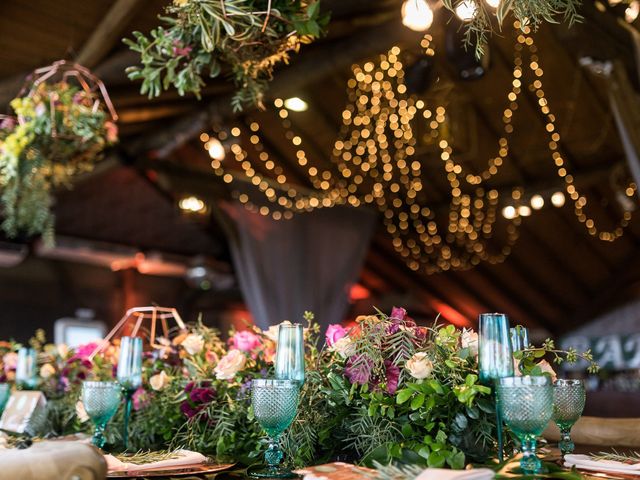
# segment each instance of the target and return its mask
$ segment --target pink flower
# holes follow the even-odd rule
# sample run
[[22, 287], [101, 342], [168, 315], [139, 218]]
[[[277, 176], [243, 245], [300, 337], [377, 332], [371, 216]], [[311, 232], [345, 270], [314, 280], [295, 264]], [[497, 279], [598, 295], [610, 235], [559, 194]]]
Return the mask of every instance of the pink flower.
[[259, 337], [255, 334], [247, 330], [244, 331], [236, 332], [230, 341], [231, 346], [236, 349], [245, 352], [250, 352], [255, 349], [261, 346], [261, 342]]
[[109, 144], [113, 144], [117, 142], [118, 138], [118, 128], [116, 124], [114, 122], [110, 121], [106, 121], [104, 125], [106, 133], [106, 139]]
[[385, 368], [386, 384], [387, 392], [392, 395], [396, 393], [398, 386], [400, 374], [400, 370], [398, 366], [394, 365], [390, 360], [385, 360]]
[[148, 406], [151, 400], [149, 394], [143, 389], [145, 388], [139, 387], [134, 393], [132, 397], [134, 411], [138, 411]]
[[8, 352], [10, 353], [5, 354], [3, 358], [4, 368], [5, 372], [11, 371], [11, 370], [16, 370], [18, 357], [17, 353], [13, 352]]
[[330, 347], [335, 346], [336, 342], [347, 335], [348, 331], [347, 329], [338, 324], [331, 324], [327, 329], [325, 336], [327, 345]]
[[75, 353], [73, 356], [74, 360], [75, 358], [83, 360], [88, 359], [91, 354], [99, 347], [99, 343], [95, 342], [91, 342], [80, 346], [76, 349]]

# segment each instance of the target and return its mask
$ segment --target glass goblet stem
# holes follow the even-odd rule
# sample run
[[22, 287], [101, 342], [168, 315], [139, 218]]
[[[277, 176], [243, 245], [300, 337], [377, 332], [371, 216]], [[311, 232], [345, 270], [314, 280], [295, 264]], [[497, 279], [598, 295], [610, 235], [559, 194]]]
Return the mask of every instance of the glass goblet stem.
[[560, 439], [559, 446], [562, 454], [564, 455], [572, 453], [574, 451], [575, 445], [570, 436], [571, 427], [561, 427], [560, 430]]
[[520, 462], [521, 470], [526, 474], [535, 474], [540, 472], [542, 467], [541, 461], [535, 454], [537, 441], [535, 436], [526, 436], [521, 438], [522, 452], [523, 456]]
[[132, 398], [135, 390], [131, 389], [124, 389], [125, 401], [124, 424], [123, 440], [124, 448], [126, 451], [128, 447], [128, 429], [132, 406]]
[[104, 432], [106, 425], [102, 423], [95, 423], [95, 429], [94, 434], [92, 438], [92, 444], [97, 447], [101, 449], [103, 448], [106, 441], [104, 434]]
[[495, 397], [496, 423], [497, 442], [498, 454], [498, 459], [501, 464], [504, 460], [503, 456], [504, 456], [503, 428], [503, 424], [501, 411], [498, 397], [496, 392]]
[[278, 467], [283, 457], [283, 453], [280, 448], [279, 443], [279, 435], [275, 435], [269, 438], [269, 444], [268, 448], [265, 453], [265, 460], [267, 464], [269, 470], [273, 472], [274, 474], [278, 473]]

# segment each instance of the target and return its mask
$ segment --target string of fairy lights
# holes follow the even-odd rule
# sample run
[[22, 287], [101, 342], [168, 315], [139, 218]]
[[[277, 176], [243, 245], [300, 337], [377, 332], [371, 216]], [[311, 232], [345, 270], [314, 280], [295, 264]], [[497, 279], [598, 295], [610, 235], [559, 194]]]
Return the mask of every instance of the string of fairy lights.
[[[235, 188], [231, 194], [248, 209], [278, 220], [292, 218], [294, 214], [339, 205], [372, 205], [378, 208], [395, 249], [411, 269], [432, 273], [453, 269], [467, 269], [482, 262], [497, 263], [506, 260], [518, 238], [522, 217], [532, 214], [524, 204], [524, 188], [513, 188], [505, 201], [497, 190], [486, 186], [487, 181], [499, 173], [509, 156], [509, 139], [514, 130], [512, 120], [522, 94], [524, 77], [528, 70], [532, 79], [528, 87], [536, 96], [540, 111], [547, 121], [548, 146], [558, 174], [565, 181], [565, 190], [574, 203], [576, 216], [590, 234], [606, 241], [613, 241], [622, 235], [631, 218], [631, 211], [625, 211], [618, 225], [610, 231], [601, 230], [586, 212], [587, 198], [579, 193], [560, 148], [560, 135], [543, 89], [541, 68], [529, 27], [516, 24], [520, 32], [515, 47], [512, 85], [506, 96], [507, 106], [503, 112], [503, 133], [498, 140], [496, 154], [488, 159], [483, 170], [477, 174], [456, 160], [444, 105], [428, 107], [424, 101], [408, 94], [400, 47], [394, 47], [376, 61], [354, 66], [347, 84], [348, 102], [342, 113], [342, 125], [333, 149], [330, 168], [319, 168], [313, 165], [301, 137], [293, 130], [288, 108], [282, 99], [275, 100], [285, 137], [295, 149], [297, 163], [309, 188], [288, 178], [282, 165], [270, 155], [261, 137], [261, 127], [256, 120], [234, 126], [229, 131], [219, 126], [214, 127], [213, 134], [203, 133], [200, 138], [212, 158], [211, 165], [215, 173], [227, 184], [243, 181], [251, 190]], [[424, 187], [423, 163], [434, 159], [416, 160], [416, 145], [420, 126], [437, 149], [449, 187], [445, 195]], [[434, 55], [431, 36], [427, 34], [420, 43], [426, 55]], [[223, 141], [236, 161], [235, 168], [229, 166]], [[506, 204], [502, 216], [503, 231], [497, 232], [500, 205]], [[632, 184], [624, 191], [630, 197], [635, 194], [636, 184]]]

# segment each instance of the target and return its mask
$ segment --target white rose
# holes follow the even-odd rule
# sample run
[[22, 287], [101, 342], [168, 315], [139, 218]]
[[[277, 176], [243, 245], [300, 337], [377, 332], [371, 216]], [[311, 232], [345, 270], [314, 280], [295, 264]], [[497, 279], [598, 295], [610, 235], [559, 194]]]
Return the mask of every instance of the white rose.
[[162, 371], [158, 374], [153, 375], [149, 380], [149, 383], [153, 390], [158, 391], [162, 390], [168, 385], [170, 381], [170, 377], [166, 373], [165, 371]]
[[355, 354], [356, 350], [354, 342], [347, 336], [345, 336], [336, 341], [330, 349], [330, 350], [335, 352], [339, 354], [342, 358], [347, 358]]
[[65, 344], [57, 344], [56, 347], [58, 355], [62, 358], [66, 358], [66, 355], [67, 357], [69, 351], [69, 347]]
[[478, 333], [470, 329], [464, 329], [461, 335], [461, 344], [462, 348], [468, 348], [471, 354], [476, 357], [478, 356]]
[[190, 334], [182, 341], [181, 345], [185, 350], [188, 354], [193, 355], [197, 354], [203, 350], [204, 346], [204, 338], [200, 335], [194, 334]]
[[280, 325], [291, 325], [291, 321], [285, 320], [279, 324], [270, 326], [264, 333], [269, 339], [276, 343], [277, 343], [278, 340], [279, 330]]
[[428, 358], [426, 352], [420, 352], [414, 354], [406, 363], [405, 367], [409, 372], [411, 376], [417, 379], [424, 379], [429, 377], [432, 373], [433, 369], [433, 365], [432, 361]]
[[541, 369], [543, 373], [547, 373], [550, 375], [553, 382], [557, 379], [557, 375], [553, 368], [549, 362], [545, 360], [540, 361], [538, 365]]
[[239, 371], [243, 369], [246, 363], [246, 357], [240, 350], [231, 350], [220, 360], [214, 369], [217, 379], [222, 380], [231, 380]]
[[43, 364], [40, 370], [40, 376], [44, 379], [50, 378], [51, 376], [55, 374], [56, 370], [55, 369], [50, 363]]
[[76, 404], [76, 414], [80, 422], [83, 423], [89, 420], [89, 416], [87, 413], [83, 403], [82, 400], [78, 400]]

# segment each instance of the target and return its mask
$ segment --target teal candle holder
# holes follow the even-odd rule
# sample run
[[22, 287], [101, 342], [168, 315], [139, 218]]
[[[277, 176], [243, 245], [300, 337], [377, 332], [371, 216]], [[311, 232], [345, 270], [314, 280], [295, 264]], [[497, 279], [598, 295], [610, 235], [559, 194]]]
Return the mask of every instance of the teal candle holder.
[[18, 386], [23, 389], [34, 389], [38, 383], [37, 360], [37, 353], [33, 348], [23, 347], [18, 350], [18, 358], [16, 368], [16, 374], [15, 381]]
[[514, 372], [513, 358], [508, 319], [506, 315], [498, 313], [486, 313], [479, 316], [479, 378], [483, 383], [492, 385], [494, 393], [496, 413], [498, 453], [498, 459], [502, 463], [504, 449], [501, 412], [499, 406], [499, 399], [495, 392], [495, 386], [498, 379], [505, 377], [513, 376]]
[[304, 329], [302, 325], [298, 324], [281, 324], [279, 327], [277, 347], [275, 361], [275, 378], [281, 380], [293, 380], [299, 383], [300, 388], [304, 383], [305, 377], [304, 338]]
[[133, 393], [142, 385], [142, 365], [143, 345], [141, 337], [128, 337], [126, 336], [121, 338], [119, 357], [117, 369], [117, 379], [122, 389], [124, 395], [125, 401], [123, 443], [125, 451], [128, 447], [128, 427], [131, 414]]
[[0, 416], [2, 413], [11, 395], [11, 387], [9, 384], [5, 383], [0, 383]]

